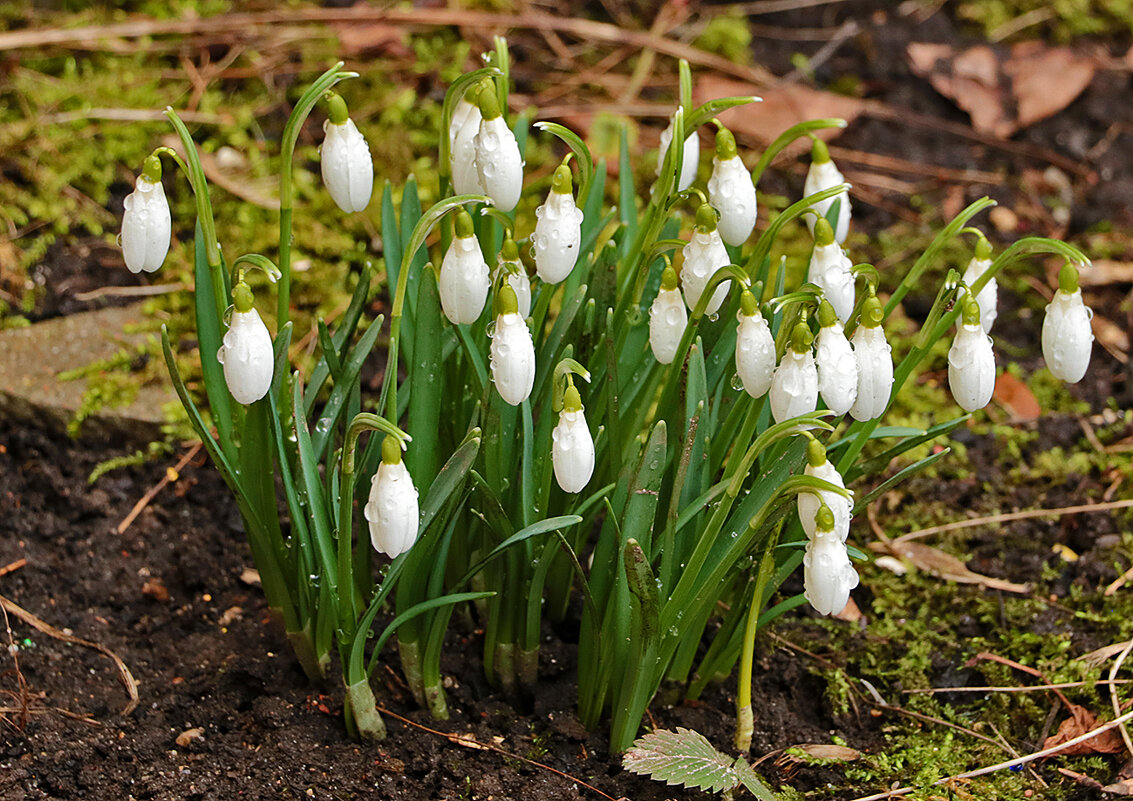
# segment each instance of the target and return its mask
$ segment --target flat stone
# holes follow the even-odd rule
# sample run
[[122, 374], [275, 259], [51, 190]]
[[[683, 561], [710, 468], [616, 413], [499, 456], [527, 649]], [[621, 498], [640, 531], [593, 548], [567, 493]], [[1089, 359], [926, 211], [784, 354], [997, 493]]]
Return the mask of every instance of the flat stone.
[[[0, 417], [61, 430], [76, 416], [88, 386], [88, 378], [58, 381], [59, 374], [112, 358], [124, 348], [132, 350], [153, 337], [153, 333], [127, 334], [125, 328], [145, 322], [142, 303], [129, 306], [103, 309], [50, 319], [27, 327], [0, 331]], [[160, 427], [165, 421], [163, 406], [177, 400], [170, 382], [166, 376], [161, 382], [151, 381], [139, 387], [136, 398], [127, 406], [101, 408], [83, 422], [81, 433], [84, 438], [127, 439], [134, 442], [147, 441], [160, 436]]]

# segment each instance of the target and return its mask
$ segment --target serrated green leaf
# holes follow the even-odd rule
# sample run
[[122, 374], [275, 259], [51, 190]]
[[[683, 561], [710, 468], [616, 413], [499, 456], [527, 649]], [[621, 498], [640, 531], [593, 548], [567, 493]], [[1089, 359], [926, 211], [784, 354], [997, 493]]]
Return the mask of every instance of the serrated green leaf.
[[623, 757], [623, 766], [626, 770], [674, 785], [678, 785], [716, 792], [736, 789], [742, 782], [732, 758], [718, 751], [704, 736], [693, 730], [678, 727], [676, 731], [658, 730], [637, 739]]
[[777, 801], [778, 797], [761, 781], [753, 769], [742, 756], [736, 758], [733, 768], [742, 784], [760, 801]]

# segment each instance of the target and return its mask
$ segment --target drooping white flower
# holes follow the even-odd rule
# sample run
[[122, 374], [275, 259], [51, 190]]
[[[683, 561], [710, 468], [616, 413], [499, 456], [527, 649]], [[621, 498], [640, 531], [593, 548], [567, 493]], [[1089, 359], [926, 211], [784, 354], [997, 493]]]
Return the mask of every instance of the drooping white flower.
[[672, 267], [666, 267], [663, 273], [660, 289], [650, 308], [650, 346], [656, 360], [662, 364], [670, 364], [674, 359], [688, 322], [688, 317], [683, 298], [679, 289], [677, 276]]
[[578, 258], [584, 212], [576, 206], [572, 191], [570, 168], [564, 164], [556, 169], [551, 190], [545, 203], [536, 209], [537, 221], [532, 239], [535, 253], [536, 272], [543, 281], [554, 284], [563, 281], [573, 269]]
[[490, 351], [490, 366], [492, 378], [498, 392], [505, 402], [516, 407], [529, 397], [533, 387], [536, 366], [533, 339], [524, 319], [519, 315], [515, 293], [508, 284], [502, 284], [497, 293], [497, 313]]
[[[812, 149], [812, 160], [804, 184], [804, 197], [844, 183], [844, 177], [831, 160], [827, 147], [821, 140], [815, 139]], [[845, 242], [851, 217], [851, 206], [847, 189], [833, 197], [816, 203], [812, 206], [818, 214], [824, 217], [835, 201], [839, 201], [839, 210], [837, 224], [833, 226], [835, 240], [840, 244]], [[815, 228], [815, 222], [812, 216], [807, 215], [807, 224], [813, 235]]]
[[730, 131], [722, 128], [716, 135], [716, 154], [713, 160], [713, 172], [707, 184], [709, 200], [712, 206], [720, 212], [719, 229], [722, 240], [727, 244], [738, 247], [747, 241], [753, 231], [757, 217], [757, 205], [756, 192], [752, 177], [738, 154], [734, 137]]
[[[450, 147], [449, 151], [450, 167], [454, 194], [484, 194], [484, 188], [481, 182], [476, 157], [475, 139], [478, 134], [482, 118], [479, 108], [473, 103], [462, 97], [454, 111], [449, 130]], [[479, 87], [475, 87], [469, 94], [480, 91]]]
[[[997, 317], [997, 280], [992, 276], [977, 294], [975, 299], [979, 306], [981, 322], [984, 332], [989, 334]], [[963, 283], [970, 286], [992, 266], [992, 254], [991, 247], [986, 238], [981, 237], [977, 243], [974, 256], [970, 261], [965, 270], [962, 279]]]
[[811, 606], [821, 615], [834, 615], [840, 613], [848, 602], [851, 590], [859, 584], [859, 578], [849, 559], [846, 547], [833, 530], [833, 516], [829, 508], [819, 507], [816, 536], [807, 544], [804, 559], [804, 594]]
[[509, 235], [504, 241], [498, 256], [498, 265], [495, 280], [502, 279], [508, 283], [516, 294], [519, 315], [525, 319], [530, 315], [531, 301], [531, 285], [526, 271], [520, 259], [518, 248], [513, 239]]
[[474, 233], [471, 217], [462, 209], [458, 214], [455, 225], [455, 235], [442, 261], [438, 281], [438, 287], [442, 308], [446, 317], [454, 324], [472, 324], [478, 319], [484, 307], [490, 285], [489, 271]]
[[262, 399], [270, 388], [274, 370], [274, 354], [271, 336], [261, 318], [252, 304], [253, 298], [250, 288], [241, 281], [233, 290], [234, 308], [228, 330], [225, 334], [217, 354], [217, 359], [222, 365], [226, 383], [233, 398], [240, 404], [248, 405]]
[[373, 166], [371, 154], [365, 139], [349, 117], [346, 105], [340, 96], [333, 94], [328, 104], [329, 117], [324, 123], [325, 138], [320, 150], [322, 177], [329, 194], [342, 211], [348, 213], [365, 210], [371, 200], [373, 183]]
[[595, 452], [593, 438], [587, 425], [579, 393], [572, 383], [565, 391], [563, 408], [559, 416], [559, 420], [552, 432], [552, 462], [556, 481], [564, 492], [577, 493], [583, 490], [592, 476], [595, 464]]
[[[816, 517], [823, 502], [833, 513], [833, 531], [842, 543], [847, 539], [852, 515], [853, 503], [851, 499], [829, 490], [820, 490], [816, 492], [802, 492], [797, 497], [797, 506], [801, 524], [808, 538], [813, 540], [816, 535]], [[817, 440], [811, 440], [808, 444], [808, 463], [804, 470], [804, 475], [813, 476], [845, 489], [844, 479], [827, 457], [825, 449]]]
[[[731, 262], [718, 230], [715, 212], [709, 204], [701, 204], [696, 215], [696, 224], [689, 242], [683, 249], [683, 262], [680, 275], [685, 301], [690, 311], [695, 309], [711, 277], [717, 271]], [[731, 280], [720, 282], [706, 305], [705, 313], [710, 316], [716, 314], [726, 299]]]
[[816, 367], [811, 349], [813, 338], [806, 321], [797, 323], [792, 333], [791, 341], [774, 373], [769, 396], [773, 418], [778, 423], [817, 409], [818, 380]]
[[991, 340], [980, 323], [981, 311], [977, 303], [969, 297], [965, 303], [962, 320], [948, 354], [948, 376], [951, 393], [959, 406], [967, 412], [973, 412], [986, 406], [993, 394], [995, 383], [995, 360]]
[[859, 324], [851, 340], [858, 366], [858, 394], [849, 412], [855, 420], [866, 421], [879, 417], [885, 412], [890, 399], [894, 378], [892, 352], [881, 325], [884, 314], [880, 303], [874, 295], [863, 303]]
[[[688, 132], [684, 144], [681, 170], [676, 191], [683, 191], [689, 188], [695, 179], [698, 170], [700, 150], [699, 138], [696, 131]], [[659, 176], [664, 163], [665, 156], [672, 141], [674, 124], [671, 117], [668, 127], [661, 133], [657, 170]]]
[[840, 245], [834, 239], [833, 229], [825, 219], [821, 219], [814, 225], [815, 242], [808, 268], [807, 280], [819, 287], [836, 312], [838, 318], [844, 325], [848, 323], [853, 311], [855, 300], [855, 282], [852, 270], [852, 262]]
[[146, 159], [142, 174], [136, 179], [135, 190], [124, 199], [124, 210], [120, 241], [126, 266], [133, 274], [142, 271], [153, 272], [161, 267], [168, 252], [171, 236], [171, 214], [161, 181], [161, 165], [158, 156], [152, 155]]
[[387, 436], [382, 444], [382, 460], [372, 480], [368, 501], [363, 510], [369, 529], [372, 544], [377, 551], [394, 558], [410, 549], [418, 538], [419, 522], [419, 509], [418, 492], [401, 457], [401, 446], [393, 436]]
[[1091, 328], [1092, 311], [1084, 303], [1078, 284], [1077, 268], [1068, 263], [1060, 271], [1060, 287], [1047, 307], [1042, 330], [1042, 349], [1048, 368], [1057, 378], [1069, 383], [1076, 383], [1082, 379], [1088, 367], [1092, 352], [1093, 335]]
[[523, 162], [515, 136], [502, 116], [495, 91], [489, 87], [479, 93], [478, 103], [482, 119], [475, 140], [476, 164], [480, 181], [485, 193], [501, 211], [508, 212], [514, 209], [521, 195], [523, 184]]
[[820, 327], [816, 340], [816, 360], [819, 392], [827, 407], [838, 415], [842, 415], [849, 411], [856, 399], [858, 387], [858, 368], [853, 349], [831, 304], [825, 299], [821, 302], [818, 315]]
[[771, 387], [776, 365], [776, 353], [774, 340], [767, 322], [760, 312], [755, 297], [749, 290], [745, 290], [741, 296], [741, 308], [737, 316], [738, 323], [735, 358], [737, 373], [746, 392], [753, 398], [759, 398], [766, 394]]

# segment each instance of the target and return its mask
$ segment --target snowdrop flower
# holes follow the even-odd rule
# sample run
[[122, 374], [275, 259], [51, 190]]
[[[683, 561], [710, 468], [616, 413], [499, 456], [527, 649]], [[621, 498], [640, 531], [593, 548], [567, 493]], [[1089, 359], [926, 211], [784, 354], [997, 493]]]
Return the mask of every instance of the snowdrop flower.
[[817, 514], [817, 526], [815, 538], [807, 545], [804, 560], [804, 594], [809, 603], [821, 615], [832, 615], [840, 613], [849, 601], [850, 591], [858, 585], [859, 579], [856, 571], [851, 564], [846, 547], [833, 530], [834, 522], [832, 511], [823, 504]]
[[[812, 160], [804, 184], [804, 196], [808, 196], [844, 183], [844, 177], [831, 160], [826, 144], [816, 138], [812, 147]], [[851, 208], [848, 190], [844, 190], [834, 197], [815, 203], [812, 207], [819, 215], [824, 217], [835, 201], [840, 201], [838, 217], [834, 229], [834, 238], [839, 243], [845, 243], [851, 216]], [[807, 224], [813, 235], [815, 228], [815, 220], [808, 215]]]
[[[698, 168], [700, 149], [699, 138], [696, 131], [688, 132], [684, 144], [681, 170], [676, 191], [683, 191], [689, 188], [695, 180]], [[666, 155], [672, 141], [674, 122], [672, 117], [668, 126], [662, 133], [660, 139], [660, 147], [658, 157], [657, 174], [660, 175]]]
[[858, 387], [858, 368], [853, 349], [831, 304], [825, 298], [820, 305], [818, 315], [820, 327], [816, 342], [816, 359], [819, 392], [827, 407], [838, 415], [842, 415], [849, 411], [856, 399]]
[[819, 287], [836, 312], [838, 319], [845, 325], [852, 315], [855, 299], [855, 286], [851, 260], [835, 239], [833, 229], [824, 218], [820, 218], [814, 226], [815, 243], [809, 264], [807, 280]]
[[363, 511], [368, 524], [372, 544], [377, 551], [394, 558], [410, 549], [418, 538], [419, 520], [418, 492], [401, 457], [401, 445], [393, 436], [386, 436], [382, 443], [382, 460], [372, 480], [369, 497]]
[[479, 108], [473, 103], [468, 101], [467, 96], [480, 92], [480, 86], [475, 86], [466, 97], [459, 100], [450, 123], [449, 134], [450, 147], [449, 149], [450, 171], [455, 194], [484, 194], [484, 188], [481, 182], [476, 159], [475, 138], [479, 131], [482, 118]]
[[479, 93], [478, 103], [482, 119], [474, 141], [476, 164], [480, 181], [485, 193], [502, 212], [509, 212], [514, 209], [520, 197], [523, 183], [523, 163], [515, 136], [507, 125], [501, 113], [496, 92], [489, 86]]
[[545, 203], [536, 209], [537, 222], [533, 236], [536, 272], [543, 281], [554, 284], [562, 281], [570, 274], [578, 258], [584, 214], [576, 205], [572, 192], [571, 172], [567, 165], [561, 164], [555, 171], [551, 190]]
[[891, 348], [886, 340], [881, 324], [884, 314], [881, 304], [871, 291], [871, 295], [863, 305], [858, 326], [851, 340], [858, 367], [858, 393], [850, 411], [851, 416], [857, 421], [865, 421], [881, 417], [888, 405], [894, 381]]
[[1059, 282], [1060, 286], [1047, 308], [1042, 330], [1042, 349], [1047, 366], [1056, 377], [1068, 383], [1076, 383], [1082, 379], [1088, 366], [1092, 351], [1093, 336], [1090, 322], [1093, 312], [1084, 305], [1081, 292], [1078, 286], [1078, 271], [1068, 262], [1060, 271]]
[[678, 287], [678, 279], [675, 271], [671, 266], [664, 269], [660, 290], [650, 308], [650, 346], [656, 360], [661, 364], [671, 364], [674, 359], [688, 321], [685, 305]]
[[958, 405], [967, 412], [973, 412], [986, 406], [992, 396], [995, 384], [995, 361], [991, 340], [981, 324], [981, 310], [977, 303], [968, 295], [965, 301], [961, 323], [948, 354], [948, 374], [950, 390]]
[[520, 259], [517, 245], [511, 237], [507, 236], [503, 243], [498, 258], [496, 281], [503, 279], [509, 284], [516, 293], [519, 316], [525, 319], [530, 315], [531, 301], [531, 286], [525, 269]]
[[[843, 544], [848, 536], [852, 513], [853, 503], [851, 499], [829, 490], [820, 490], [816, 492], [801, 492], [797, 497], [797, 504], [800, 521], [808, 538], [813, 541], [816, 536], [816, 519], [820, 508], [824, 503], [833, 514], [832, 531]], [[813, 476], [845, 489], [844, 480], [832, 463], [828, 460], [824, 446], [813, 438], [808, 445], [808, 462], [804, 470], [804, 475]]]
[[[717, 228], [716, 211], [706, 203], [699, 207], [693, 232], [689, 242], [682, 250], [684, 258], [680, 276], [685, 300], [690, 311], [695, 309], [712, 275], [719, 269], [729, 264], [730, 260]], [[726, 298], [731, 281], [727, 280], [719, 284], [708, 302], [705, 313], [710, 316], [715, 315]]]
[[229, 326], [216, 357], [223, 367], [226, 383], [233, 398], [240, 404], [248, 405], [264, 398], [270, 387], [274, 370], [274, 351], [271, 337], [265, 325], [253, 305], [253, 295], [248, 285], [241, 280], [233, 290], [234, 307]]
[[490, 285], [489, 270], [475, 236], [471, 216], [462, 209], [458, 213], [455, 225], [455, 235], [442, 261], [439, 274], [438, 287], [442, 308], [446, 317], [454, 324], [472, 324], [478, 319], [483, 309]]
[[552, 432], [552, 462], [556, 481], [565, 493], [577, 493], [584, 489], [591, 477], [595, 466], [594, 442], [586, 422], [583, 408], [578, 390], [571, 384], [566, 389], [558, 423]]
[[519, 315], [516, 296], [510, 285], [504, 284], [498, 289], [496, 299], [497, 313], [490, 351], [490, 366], [492, 379], [501, 397], [508, 405], [517, 406], [530, 396], [535, 376], [535, 352], [531, 334], [524, 319]]
[[[992, 276], [976, 295], [975, 299], [979, 307], [981, 324], [985, 333], [989, 334], [997, 316], [997, 280]], [[965, 285], [970, 286], [992, 266], [992, 252], [990, 244], [987, 239], [981, 236], [977, 243], [974, 256], [970, 261], [963, 274], [962, 280]]]
[[774, 340], [767, 322], [760, 312], [755, 297], [748, 289], [741, 294], [741, 307], [737, 317], [739, 321], [735, 357], [737, 373], [746, 392], [753, 398], [760, 398], [769, 391], [776, 364], [776, 353]]
[[135, 182], [135, 190], [125, 198], [120, 243], [126, 265], [133, 274], [142, 271], [153, 272], [161, 267], [168, 251], [171, 237], [171, 214], [161, 181], [161, 160], [155, 155], [150, 155], [145, 161], [142, 173]]
[[710, 204], [720, 212], [719, 228], [721, 237], [726, 244], [738, 247], [747, 241], [753, 231], [757, 217], [757, 207], [756, 192], [752, 177], [738, 154], [734, 137], [730, 131], [723, 128], [716, 133], [716, 154], [713, 160], [713, 171], [707, 185]]
[[373, 165], [370, 150], [364, 138], [348, 115], [347, 105], [339, 95], [333, 93], [328, 103], [328, 118], [324, 124], [325, 139], [320, 148], [322, 178], [329, 193], [341, 210], [347, 213], [365, 210], [371, 200], [373, 182]]
[[774, 421], [780, 422], [815, 410], [817, 406], [818, 388], [817, 370], [811, 350], [813, 336], [804, 318], [793, 329], [790, 344], [774, 373], [769, 397]]

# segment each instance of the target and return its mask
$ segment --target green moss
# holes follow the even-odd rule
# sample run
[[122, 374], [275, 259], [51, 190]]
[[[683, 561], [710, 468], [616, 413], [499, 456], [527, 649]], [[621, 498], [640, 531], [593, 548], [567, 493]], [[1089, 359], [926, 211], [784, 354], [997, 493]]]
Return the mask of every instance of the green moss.
[[747, 17], [739, 14], [723, 14], [711, 17], [707, 25], [695, 41], [695, 45], [701, 49], [718, 54], [735, 62], [745, 64], [751, 63], [752, 56], [751, 51], [752, 35]]
[[999, 35], [1011, 31], [1017, 31], [1033, 37], [1036, 32], [1046, 34], [1060, 42], [1068, 42], [1081, 37], [1102, 35], [1127, 36], [1133, 31], [1133, 2], [1128, 0], [981, 0], [965, 0], [957, 5], [956, 12], [959, 17], [977, 25], [985, 35]]

